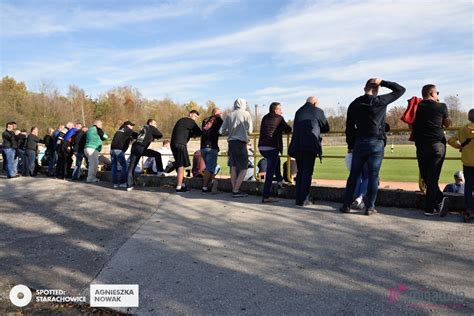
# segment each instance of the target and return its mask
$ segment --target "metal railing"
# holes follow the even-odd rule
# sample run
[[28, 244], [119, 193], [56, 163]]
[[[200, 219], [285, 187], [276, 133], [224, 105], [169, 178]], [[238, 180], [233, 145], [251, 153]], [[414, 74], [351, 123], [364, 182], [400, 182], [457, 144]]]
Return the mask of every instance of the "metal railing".
[[[253, 146], [253, 152], [251, 156], [253, 157], [253, 174], [256, 181], [261, 181], [260, 177], [258, 177], [257, 168], [257, 161], [259, 158], [263, 158], [263, 156], [257, 153], [258, 147], [258, 139], [260, 135], [259, 133], [252, 133], [248, 136], [250, 137], [250, 142]], [[293, 180], [291, 174], [291, 158], [287, 153], [280, 156], [287, 161], [286, 176], [290, 184], [293, 184]], [[395, 134], [400, 134], [407, 133], [407, 140], [411, 131], [408, 129], [392, 129], [387, 134], [387, 136], [391, 136]], [[416, 156], [402, 157], [392, 157], [388, 156], [383, 159], [392, 160], [417, 160]], [[322, 158], [331, 159], [345, 159], [346, 155], [323, 155]], [[345, 136], [345, 131], [331, 131], [322, 135], [338, 135]], [[288, 148], [290, 143], [292, 134], [283, 134], [286, 139], [286, 148]], [[443, 130], [450, 132], [455, 131], [462, 127], [452, 127]], [[459, 160], [459, 157], [445, 157], [445, 160]], [[219, 153], [217, 157], [228, 157], [227, 152], [225, 154]], [[170, 136], [166, 136], [159, 140], [169, 140]], [[419, 182], [420, 189], [423, 191], [423, 186], [421, 180]], [[170, 154], [164, 154], [164, 156], [173, 156]], [[193, 157], [193, 154], [189, 154], [190, 157]], [[143, 165], [142, 161], [142, 170], [144, 170]]]

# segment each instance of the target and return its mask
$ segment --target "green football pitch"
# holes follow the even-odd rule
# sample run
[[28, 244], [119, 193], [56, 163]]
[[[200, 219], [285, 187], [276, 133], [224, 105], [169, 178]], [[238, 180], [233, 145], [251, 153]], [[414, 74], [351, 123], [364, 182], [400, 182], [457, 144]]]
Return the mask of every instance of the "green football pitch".
[[[392, 153], [391, 146], [387, 145], [385, 152], [385, 158], [393, 157], [414, 158], [416, 159], [406, 159], [400, 160], [384, 159], [381, 166], [380, 177], [382, 181], [411, 182], [418, 182], [419, 172], [416, 158], [416, 149], [414, 145], [395, 145]], [[314, 179], [346, 180], [348, 175], [348, 171], [346, 167], [344, 159], [338, 158], [323, 158], [322, 163], [317, 159], [315, 165], [313, 176]], [[445, 160], [440, 179], [440, 183], [448, 183], [453, 181], [453, 175], [455, 171], [462, 170], [462, 163], [460, 159], [460, 152], [452, 147], [447, 146], [447, 152], [446, 157], [458, 158], [455, 160]], [[323, 149], [323, 156], [344, 156], [347, 152], [347, 147], [343, 146], [325, 146]], [[227, 158], [223, 157], [219, 157], [219, 163], [223, 170], [223, 174], [228, 174]]]

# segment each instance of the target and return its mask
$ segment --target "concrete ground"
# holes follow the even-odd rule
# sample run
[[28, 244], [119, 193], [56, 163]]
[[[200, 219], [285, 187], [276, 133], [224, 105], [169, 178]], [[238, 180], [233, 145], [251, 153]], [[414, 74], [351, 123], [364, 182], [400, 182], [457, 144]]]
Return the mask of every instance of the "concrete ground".
[[[41, 178], [20, 178], [9, 180], [0, 178], [0, 311], [13, 311], [7, 295], [13, 284], [24, 284], [32, 288], [64, 289], [71, 295], [88, 293], [89, 283], [140, 284], [140, 307], [121, 311], [140, 314], [348, 314], [474, 314], [474, 268], [473, 225], [463, 223], [459, 215], [451, 214], [446, 219], [425, 217], [420, 210], [380, 208], [381, 213], [367, 218], [360, 213], [344, 214], [337, 212], [338, 204], [323, 201], [305, 208], [296, 208], [293, 200], [283, 200], [273, 205], [262, 205], [258, 196], [232, 200], [228, 192], [204, 197], [198, 190], [176, 196], [171, 188], [144, 188], [129, 192], [111, 189], [109, 183], [90, 184]], [[400, 293], [398, 301], [390, 303], [390, 289], [403, 285], [415, 292], [446, 294], [463, 292], [462, 304], [450, 308], [428, 301], [413, 301], [410, 307], [408, 296]]]

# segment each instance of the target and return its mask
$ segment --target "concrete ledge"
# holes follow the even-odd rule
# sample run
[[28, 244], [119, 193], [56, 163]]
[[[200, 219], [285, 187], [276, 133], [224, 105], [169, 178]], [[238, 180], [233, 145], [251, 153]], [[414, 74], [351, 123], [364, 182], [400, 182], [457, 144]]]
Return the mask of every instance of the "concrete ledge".
[[[382, 206], [402, 208], [424, 208], [425, 195], [418, 192], [388, 189], [379, 189], [376, 204]], [[344, 188], [317, 186], [311, 186], [310, 193], [314, 200], [323, 200], [343, 203]], [[160, 177], [153, 175], [141, 175], [137, 177], [137, 185], [153, 187], [169, 186], [174, 187], [176, 183], [176, 177], [172, 176]], [[446, 193], [450, 200], [449, 207], [449, 211], [461, 211], [465, 209], [464, 200], [462, 195]], [[263, 188], [263, 182], [246, 181], [242, 184], [241, 190], [249, 194], [256, 195], [260, 195]], [[285, 185], [282, 191], [278, 194], [277, 185], [273, 183], [272, 190], [272, 195], [284, 198], [295, 199], [294, 186]], [[202, 178], [185, 178], [185, 181], [189, 188], [201, 190], [202, 186]], [[218, 179], [218, 191], [231, 192], [231, 184], [229, 179]], [[111, 172], [100, 173], [100, 178], [105, 181], [111, 181]]]

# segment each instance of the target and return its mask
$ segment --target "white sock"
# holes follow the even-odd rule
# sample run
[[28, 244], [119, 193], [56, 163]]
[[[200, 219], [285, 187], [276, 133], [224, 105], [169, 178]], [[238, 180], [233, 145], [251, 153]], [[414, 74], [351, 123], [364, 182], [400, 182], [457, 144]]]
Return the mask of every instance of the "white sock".
[[362, 202], [363, 198], [362, 196], [358, 196], [360, 197], [356, 198], [357, 203], [361, 204], [360, 203]]
[[178, 186], [177, 185], [176, 190], [180, 190], [182, 187], [183, 186]]

